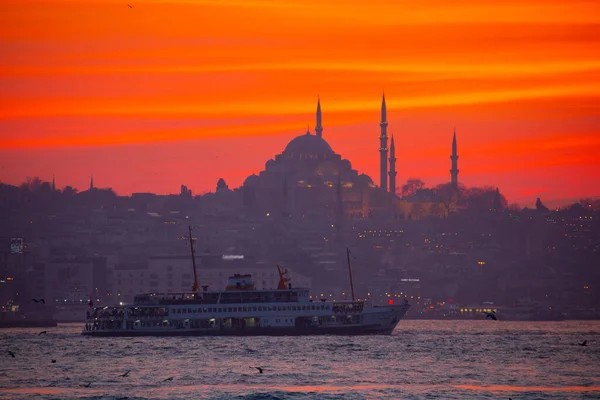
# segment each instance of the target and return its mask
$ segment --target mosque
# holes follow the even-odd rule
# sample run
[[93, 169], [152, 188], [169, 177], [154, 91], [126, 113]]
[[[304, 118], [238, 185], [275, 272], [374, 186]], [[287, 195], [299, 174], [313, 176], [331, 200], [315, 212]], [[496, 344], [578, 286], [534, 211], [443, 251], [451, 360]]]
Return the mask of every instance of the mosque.
[[[418, 219], [424, 211], [438, 209], [432, 204], [420, 204], [416, 207], [411, 203], [396, 196], [396, 168], [395, 145], [393, 135], [388, 149], [387, 121], [385, 95], [382, 99], [379, 143], [380, 163], [379, 186], [367, 174], [360, 174], [352, 167], [351, 162], [335, 152], [323, 137], [322, 117], [320, 99], [317, 104], [315, 134], [309, 131], [291, 140], [282, 152], [266, 162], [264, 170], [247, 177], [240, 189], [242, 198], [241, 203], [247, 212], [266, 215], [294, 217], [315, 217], [336, 220], [341, 218], [348, 219], [358, 219], [378, 217], [400, 219]], [[456, 164], [458, 157], [456, 153], [456, 138], [454, 136], [452, 162], [452, 184], [457, 183], [458, 170]], [[216, 194], [217, 198], [231, 192], [223, 179], [219, 179]]]

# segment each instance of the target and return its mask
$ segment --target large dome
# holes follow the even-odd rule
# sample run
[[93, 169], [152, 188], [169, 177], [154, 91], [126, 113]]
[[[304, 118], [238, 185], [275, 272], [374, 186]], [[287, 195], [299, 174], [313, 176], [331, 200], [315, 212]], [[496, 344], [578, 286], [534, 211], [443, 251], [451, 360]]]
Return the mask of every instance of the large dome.
[[328, 143], [323, 139], [317, 136], [308, 133], [297, 137], [290, 141], [284, 150], [284, 154], [318, 154], [322, 155], [325, 154], [329, 155], [333, 154], [333, 151]]

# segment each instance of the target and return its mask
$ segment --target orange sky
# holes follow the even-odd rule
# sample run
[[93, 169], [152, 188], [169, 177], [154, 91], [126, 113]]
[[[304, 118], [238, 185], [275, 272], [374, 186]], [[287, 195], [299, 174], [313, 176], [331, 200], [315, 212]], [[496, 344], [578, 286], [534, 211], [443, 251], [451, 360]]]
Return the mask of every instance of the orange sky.
[[322, 98], [324, 138], [358, 170], [378, 181], [378, 127], [381, 92], [385, 89], [388, 107], [389, 132], [395, 132], [399, 185], [409, 177], [421, 177], [429, 186], [449, 180], [451, 137], [455, 125], [458, 137], [460, 181], [468, 185], [497, 185], [512, 203], [531, 204], [538, 196], [546, 200], [600, 195], [600, 4], [596, 1], [561, 0], [507, 0], [500, 2], [431, 0], [417, 1], [393, 0], [304, 0], [288, 1], [266, 0], [37, 0], [3, 0], [0, 15], [0, 179], [16, 185], [31, 175], [50, 180], [54, 172], [59, 187], [69, 184], [84, 190], [93, 172], [97, 187], [111, 187], [121, 194], [142, 191], [176, 194], [183, 183], [198, 193], [213, 190], [220, 176], [232, 187], [237, 187], [248, 174], [262, 170], [267, 159], [282, 151], [287, 142], [313, 125], [317, 94]]

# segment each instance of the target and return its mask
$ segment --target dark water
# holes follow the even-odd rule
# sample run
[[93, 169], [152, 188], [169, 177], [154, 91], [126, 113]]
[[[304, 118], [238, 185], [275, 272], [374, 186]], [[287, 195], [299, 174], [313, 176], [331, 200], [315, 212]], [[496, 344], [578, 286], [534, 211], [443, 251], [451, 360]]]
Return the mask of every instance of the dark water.
[[[327, 336], [292, 338], [261, 337], [251, 338], [92, 338], [79, 336], [81, 325], [60, 325], [56, 328], [47, 328], [48, 334], [38, 336], [39, 329], [6, 329], [0, 331], [0, 398], [13, 399], [296, 399], [506, 399], [600, 399], [600, 321], [534, 322], [487, 321], [402, 321], [391, 336], [350, 337]], [[264, 367], [261, 375], [253, 366]], [[128, 377], [120, 377], [126, 370], [131, 370]], [[8, 349], [16, 353], [15, 359], [8, 354]], [[577, 345], [587, 339], [588, 347]], [[174, 380], [161, 382], [171, 376]]]

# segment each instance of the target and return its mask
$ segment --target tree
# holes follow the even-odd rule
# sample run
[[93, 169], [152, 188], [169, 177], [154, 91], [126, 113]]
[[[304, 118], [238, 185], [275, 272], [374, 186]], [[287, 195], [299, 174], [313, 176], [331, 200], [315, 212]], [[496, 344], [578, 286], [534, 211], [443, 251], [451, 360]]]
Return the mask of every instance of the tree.
[[500, 211], [506, 208], [507, 204], [506, 199], [503, 198], [499, 191], [499, 187], [498, 189], [497, 187], [494, 196], [493, 205], [493, 209], [496, 211]]
[[187, 197], [191, 198], [192, 196], [192, 190], [188, 189], [188, 187], [187, 186], [182, 184], [181, 187], [180, 196], [183, 197]]
[[405, 197], [414, 195], [420, 190], [424, 188], [425, 184], [423, 181], [417, 178], [409, 178], [406, 183], [402, 186], [401, 191], [401, 197]]
[[436, 202], [431, 205], [429, 209], [429, 215], [436, 218], [441, 218], [445, 216], [446, 216], [446, 210], [445, 205], [441, 205], [443, 204], [441, 203]]
[[461, 188], [457, 189], [450, 183], [446, 183], [440, 184], [433, 189], [439, 200], [443, 205], [445, 209], [447, 214], [454, 212], [459, 201]]
[[44, 182], [38, 177], [34, 177], [27, 177], [25, 182], [20, 185], [20, 188], [26, 191], [28, 191], [32, 193], [36, 193], [40, 191]]

